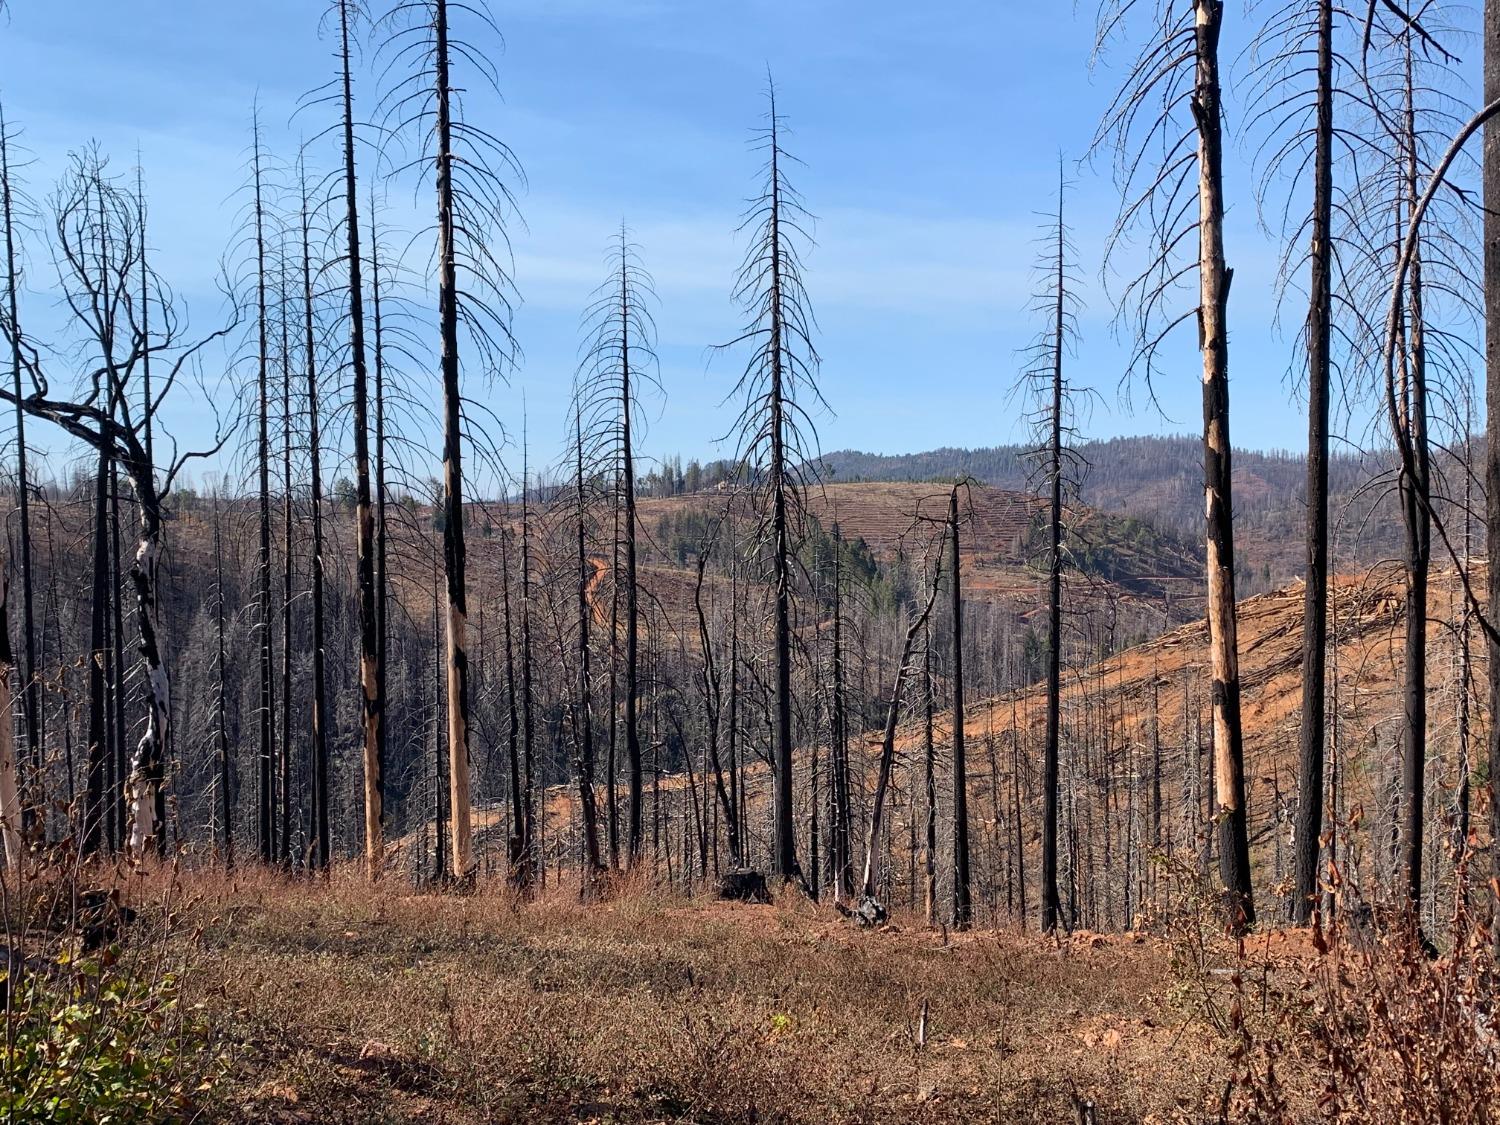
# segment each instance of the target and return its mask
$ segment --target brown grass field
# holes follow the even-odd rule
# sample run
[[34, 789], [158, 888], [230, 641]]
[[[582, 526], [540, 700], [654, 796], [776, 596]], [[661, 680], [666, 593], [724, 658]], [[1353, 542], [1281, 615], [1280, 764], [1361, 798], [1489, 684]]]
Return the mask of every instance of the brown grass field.
[[[1071, 1121], [1077, 1104], [1096, 1103], [1100, 1121], [1193, 1120], [1222, 1094], [1224, 1069], [1208, 1026], [1190, 1010], [1169, 943], [1153, 938], [1079, 936], [1060, 944], [1021, 934], [974, 933], [944, 937], [901, 918], [878, 932], [862, 931], [791, 893], [771, 907], [691, 900], [644, 888], [626, 888], [611, 901], [583, 905], [566, 891], [523, 905], [495, 886], [471, 895], [414, 895], [394, 883], [373, 891], [351, 874], [327, 886], [259, 874], [189, 878], [179, 893], [173, 947], [188, 994], [202, 1003], [220, 1053], [217, 1075], [199, 1097], [209, 1119], [280, 1122], [443, 1121]], [[924, 1002], [929, 1014], [924, 1046], [917, 1030]]]
[[374, 888], [348, 869], [323, 882], [260, 871], [124, 874], [119, 887], [142, 915], [103, 971], [174, 981], [176, 1016], [149, 1022], [130, 1052], [145, 1060], [171, 1042], [178, 1120], [246, 1122], [961, 1122], [1488, 1121], [1499, 1090], [1482, 1025], [1470, 1018], [1472, 958], [1430, 964], [1394, 939], [1339, 940], [1320, 954], [1306, 934], [1265, 933], [1238, 947], [1215, 935], [1209, 909], [1156, 920], [1154, 932], [1050, 938], [1014, 931], [949, 934], [900, 915], [880, 930], [863, 930], [790, 890], [768, 907], [687, 898], [625, 882], [606, 900], [584, 903], [565, 885], [523, 904], [501, 884], [482, 884], [470, 894], [415, 894], [394, 879]]

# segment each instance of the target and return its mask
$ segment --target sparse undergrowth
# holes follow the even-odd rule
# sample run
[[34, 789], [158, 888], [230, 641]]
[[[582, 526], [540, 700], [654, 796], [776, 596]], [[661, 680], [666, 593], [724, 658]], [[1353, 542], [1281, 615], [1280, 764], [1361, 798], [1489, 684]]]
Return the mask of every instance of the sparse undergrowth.
[[[1097, 1105], [1097, 1121], [1198, 1120], [1222, 1087], [1221, 1070], [1197, 1018], [1169, 1007], [1170, 969], [1165, 946], [1150, 940], [1083, 938], [1062, 949], [1036, 936], [972, 934], [950, 938], [905, 925], [864, 933], [804, 901], [766, 907], [687, 900], [648, 890], [625, 891], [611, 902], [582, 905], [563, 894], [521, 907], [497, 886], [468, 897], [411, 895], [403, 886], [285, 884], [255, 875], [224, 883], [202, 900], [202, 949], [192, 984], [216, 1009], [232, 1075], [216, 1089], [213, 1115], [248, 1121], [1044, 1121], [1073, 1120], [1078, 1102]], [[929, 1011], [924, 1046], [918, 1046], [923, 1002]]]
[[[1161, 1122], [1367, 1120], [1378, 1105], [1409, 1121], [1487, 1121], [1498, 1096], [1482, 1000], [1488, 956], [1480, 930], [1458, 956], [1432, 963], [1398, 935], [1319, 953], [1305, 934], [1263, 933], [1239, 948], [1215, 936], [1193, 909], [1157, 922], [1171, 937], [1077, 934], [1062, 943], [1015, 932], [942, 935], [903, 918], [879, 931], [858, 930], [796, 895], [767, 907], [688, 899], [645, 886], [625, 886], [609, 901], [583, 904], [565, 887], [522, 905], [499, 883], [470, 894], [415, 894], [395, 880], [372, 889], [351, 872], [325, 883], [250, 871], [150, 878], [126, 889], [146, 908], [118, 963], [111, 950], [19, 995], [21, 1042], [38, 1046], [23, 1068], [31, 1093], [18, 1120], [316, 1122], [878, 1122]], [[48, 1083], [72, 1091], [74, 1118], [49, 1117], [37, 1099]]]

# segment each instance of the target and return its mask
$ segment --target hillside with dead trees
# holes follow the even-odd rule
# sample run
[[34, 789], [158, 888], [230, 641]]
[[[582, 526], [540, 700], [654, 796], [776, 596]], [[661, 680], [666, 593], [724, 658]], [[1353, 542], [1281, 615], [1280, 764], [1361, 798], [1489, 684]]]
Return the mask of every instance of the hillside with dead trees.
[[272, 0], [249, 6], [0, 0], [0, 973], [4, 1122], [660, 1122], [1485, 1123], [1500, 1119], [1500, 523], [1500, 1], [1102, 0], [1095, 6], [690, 4], [685, 0], [496, 4], [480, 0]]

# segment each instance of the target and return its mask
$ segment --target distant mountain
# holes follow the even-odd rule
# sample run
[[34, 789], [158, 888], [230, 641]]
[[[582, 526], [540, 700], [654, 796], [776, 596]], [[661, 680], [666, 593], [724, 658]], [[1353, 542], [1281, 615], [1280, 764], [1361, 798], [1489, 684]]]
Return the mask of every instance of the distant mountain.
[[[1188, 436], [1141, 436], [1086, 442], [1077, 446], [1079, 499], [1093, 509], [1137, 518], [1166, 533], [1195, 534], [1202, 520], [1202, 441]], [[1240, 571], [1249, 584], [1241, 596], [1269, 589], [1302, 575], [1302, 530], [1305, 519], [1305, 458], [1297, 452], [1238, 450], [1234, 452], [1234, 496], [1237, 543], [1242, 557]], [[1399, 547], [1399, 519], [1388, 477], [1393, 454], [1341, 453], [1330, 457], [1329, 472], [1336, 561], [1341, 568], [1356, 568], [1393, 555]], [[1041, 471], [1028, 446], [1008, 445], [977, 449], [946, 448], [906, 455], [882, 455], [846, 450], [824, 454], [822, 464], [830, 479], [838, 482], [948, 480], [963, 474], [998, 488], [1039, 490]]]

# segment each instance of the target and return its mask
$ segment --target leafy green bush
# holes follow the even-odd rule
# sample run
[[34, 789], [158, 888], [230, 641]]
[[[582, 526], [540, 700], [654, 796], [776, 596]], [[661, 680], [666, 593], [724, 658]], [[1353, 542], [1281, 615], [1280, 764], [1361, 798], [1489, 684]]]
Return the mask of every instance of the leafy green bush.
[[58, 960], [56, 974], [29, 973], [14, 986], [6, 1016], [5, 1088], [0, 1093], [0, 1120], [17, 1123], [124, 1122], [168, 1122], [185, 1118], [189, 1093], [206, 1057], [201, 1029], [180, 1007], [177, 980], [169, 975], [147, 981], [110, 970], [111, 953], [102, 959]]

